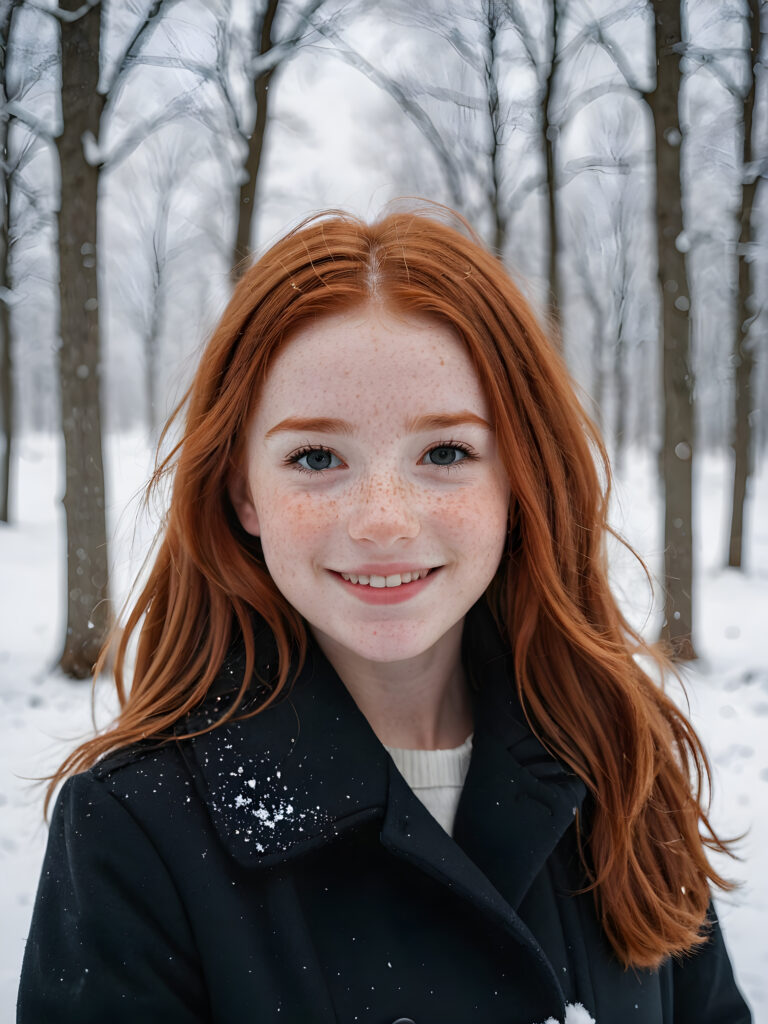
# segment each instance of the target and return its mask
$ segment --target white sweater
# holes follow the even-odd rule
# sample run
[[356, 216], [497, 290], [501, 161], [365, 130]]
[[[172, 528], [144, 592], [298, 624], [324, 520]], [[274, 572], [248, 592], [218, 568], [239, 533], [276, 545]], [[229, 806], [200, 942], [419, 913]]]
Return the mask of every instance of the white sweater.
[[455, 815], [471, 757], [472, 739], [471, 735], [457, 748], [433, 750], [407, 749], [386, 747], [396, 766], [418, 798], [448, 833], [452, 834]]

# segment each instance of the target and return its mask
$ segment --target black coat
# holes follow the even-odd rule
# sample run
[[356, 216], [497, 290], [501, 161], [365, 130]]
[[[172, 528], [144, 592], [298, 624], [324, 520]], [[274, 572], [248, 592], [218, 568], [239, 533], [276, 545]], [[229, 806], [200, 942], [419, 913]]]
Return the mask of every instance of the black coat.
[[[316, 647], [290, 695], [254, 718], [225, 725], [193, 740], [120, 752], [65, 784], [56, 806], [21, 979], [18, 1024], [179, 1024], [269, 1022], [288, 1024], [389, 1024], [404, 1018], [419, 1024], [541, 1024], [550, 1017], [563, 1021], [566, 1003], [581, 1002], [599, 1024], [748, 1024], [751, 1016], [740, 996], [714, 914], [709, 942], [699, 953], [655, 970], [622, 970], [600, 930], [590, 895], [570, 895], [581, 882], [575, 845], [576, 813], [585, 800], [585, 785], [548, 755], [531, 734], [513, 694], [509, 661], [487, 616], [475, 614], [474, 636], [487, 656], [474, 664], [479, 685], [471, 761], [451, 839], [414, 796], [341, 682]], [[208, 707], [184, 729], [218, 714], [242, 668], [236, 661], [226, 664]]]

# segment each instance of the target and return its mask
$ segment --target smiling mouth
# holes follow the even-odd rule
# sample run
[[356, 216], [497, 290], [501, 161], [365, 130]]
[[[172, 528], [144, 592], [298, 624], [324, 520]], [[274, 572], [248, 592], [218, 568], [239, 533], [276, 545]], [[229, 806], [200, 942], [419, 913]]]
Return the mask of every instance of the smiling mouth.
[[348, 573], [338, 573], [344, 580], [362, 587], [369, 587], [375, 589], [392, 589], [413, 583], [436, 571], [438, 567], [430, 568], [384, 576]]

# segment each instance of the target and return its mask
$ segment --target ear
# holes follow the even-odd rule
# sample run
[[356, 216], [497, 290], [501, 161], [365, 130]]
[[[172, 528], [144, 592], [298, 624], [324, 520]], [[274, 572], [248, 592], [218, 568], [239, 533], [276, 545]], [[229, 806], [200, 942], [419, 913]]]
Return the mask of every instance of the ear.
[[229, 497], [235, 512], [243, 528], [251, 535], [259, 536], [260, 532], [258, 515], [253, 501], [249, 484], [245, 473], [238, 467], [233, 467], [230, 473], [227, 485]]

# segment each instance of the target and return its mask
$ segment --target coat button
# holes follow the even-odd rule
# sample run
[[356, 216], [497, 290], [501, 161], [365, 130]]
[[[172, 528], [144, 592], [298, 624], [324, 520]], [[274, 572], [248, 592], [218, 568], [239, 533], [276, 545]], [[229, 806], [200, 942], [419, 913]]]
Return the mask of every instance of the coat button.
[[415, 1022], [410, 1018], [401, 1017], [392, 1022], [392, 1024], [415, 1024]]

